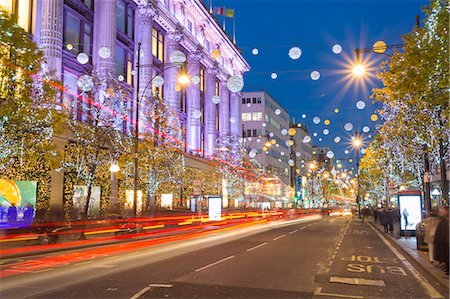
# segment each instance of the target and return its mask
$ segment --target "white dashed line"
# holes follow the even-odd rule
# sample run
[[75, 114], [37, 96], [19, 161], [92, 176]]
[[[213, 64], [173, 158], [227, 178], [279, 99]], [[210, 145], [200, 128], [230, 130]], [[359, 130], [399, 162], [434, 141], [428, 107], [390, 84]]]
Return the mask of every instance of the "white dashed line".
[[246, 250], [248, 252], [263, 246], [268, 244], [269, 243], [265, 242], [263, 243], [262, 243], [258, 245], [253, 247]]
[[298, 229], [295, 230], [290, 232], [288, 233], [291, 234], [292, 234], [298, 231]]
[[279, 236], [273, 239], [273, 240], [277, 240], [282, 238], [286, 236], [287, 235], [283, 235]]
[[196, 269], [195, 272], [198, 272], [213, 266], [223, 262], [227, 260], [231, 259], [235, 257], [235, 255], [231, 255], [233, 256], [230, 256], [215, 262], [207, 265], [203, 267]]
[[349, 284], [356, 285], [360, 285], [377, 286], [384, 287], [386, 283], [382, 280], [373, 280], [369, 279], [357, 278], [351, 277], [353, 278], [341, 277], [333, 276], [331, 277], [330, 278], [330, 282]]

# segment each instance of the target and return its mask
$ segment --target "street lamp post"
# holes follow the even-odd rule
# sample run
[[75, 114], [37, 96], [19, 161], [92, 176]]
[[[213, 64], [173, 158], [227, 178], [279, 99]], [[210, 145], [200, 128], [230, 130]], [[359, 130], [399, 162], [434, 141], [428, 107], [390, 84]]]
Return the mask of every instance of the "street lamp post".
[[358, 215], [360, 219], [361, 217], [361, 208], [359, 188], [359, 150], [362, 145], [362, 141], [359, 135], [359, 132], [356, 132], [354, 137], [352, 141], [352, 146], [353, 146], [355, 150], [356, 160], [356, 174], [357, 178], [356, 193], [356, 200], [358, 207]]

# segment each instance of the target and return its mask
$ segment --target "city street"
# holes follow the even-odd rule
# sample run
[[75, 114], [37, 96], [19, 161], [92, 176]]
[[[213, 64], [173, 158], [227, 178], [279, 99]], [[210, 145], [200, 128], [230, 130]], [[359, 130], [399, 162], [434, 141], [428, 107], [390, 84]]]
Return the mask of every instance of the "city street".
[[[448, 290], [441, 289], [435, 282], [412, 263], [370, 224], [348, 217], [317, 216], [298, 220], [271, 222], [210, 235], [113, 254], [93, 256], [91, 260], [48, 268], [37, 271], [5, 277], [1, 280], [3, 298], [198, 298], [379, 298], [445, 298]], [[57, 259], [72, 254], [67, 252], [52, 255]], [[2, 265], [2, 271], [7, 267], [14, 268], [14, 264]], [[32, 259], [37, 261], [43, 257], [36, 256]]]

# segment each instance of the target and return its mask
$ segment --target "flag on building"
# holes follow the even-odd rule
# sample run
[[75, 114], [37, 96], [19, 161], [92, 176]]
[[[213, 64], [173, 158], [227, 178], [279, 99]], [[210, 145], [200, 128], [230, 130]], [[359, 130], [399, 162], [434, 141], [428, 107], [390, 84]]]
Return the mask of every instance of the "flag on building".
[[213, 13], [219, 15], [224, 15], [225, 11], [225, 7], [214, 7], [213, 9]]
[[224, 15], [227, 17], [233, 18], [234, 16], [234, 9], [225, 9], [225, 11]]
[[234, 16], [234, 9], [228, 9], [224, 7], [214, 7], [213, 9], [213, 13], [219, 15], [225, 16], [226, 17], [233, 18]]

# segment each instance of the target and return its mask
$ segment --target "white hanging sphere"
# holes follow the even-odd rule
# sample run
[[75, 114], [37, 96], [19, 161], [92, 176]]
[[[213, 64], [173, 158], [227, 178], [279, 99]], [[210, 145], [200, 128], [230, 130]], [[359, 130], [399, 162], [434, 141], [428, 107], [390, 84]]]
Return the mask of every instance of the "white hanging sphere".
[[111, 50], [107, 47], [103, 46], [105, 47], [101, 47], [98, 51], [99, 56], [104, 59], [106, 59], [110, 57], [111, 55]]
[[260, 138], [257, 138], [256, 142], [259, 142], [257, 143], [261, 142], [261, 139]]
[[266, 127], [268, 125], [266, 123], [262, 123], [262, 127]]
[[169, 59], [170, 63], [180, 66], [181, 65], [186, 61], [186, 57], [185, 53], [179, 50], [175, 50], [170, 54]]
[[281, 114], [281, 110], [280, 109], [276, 109], [275, 112], [276, 115], [280, 115]]
[[347, 131], [351, 131], [353, 129], [353, 125], [351, 123], [347, 123], [344, 125], [344, 129]]
[[255, 157], [257, 153], [253, 150], [252, 149], [249, 153], [249, 155], [252, 159], [253, 158]]
[[362, 150], [361, 148], [361, 153], [364, 154], [366, 153], [366, 149], [364, 147]]
[[94, 85], [92, 77], [88, 75], [83, 75], [78, 78], [77, 84], [80, 89], [84, 92], [88, 92], [88, 91], [92, 90], [92, 89]]
[[319, 124], [320, 122], [320, 118], [316, 116], [316, 117], [313, 118], [313, 123], [315, 124]]
[[256, 48], [255, 47], [252, 51], [253, 56], [254, 55], [258, 55], [259, 54], [259, 50]]
[[229, 121], [231, 122], [229, 123], [235, 123], [236, 119], [233, 115], [232, 118], [231, 116]]
[[200, 118], [202, 114], [201, 115], [201, 111], [197, 110], [194, 110], [193, 113], [193, 117], [196, 118]]
[[246, 105], [247, 107], [251, 107], [251, 103], [247, 103]]
[[323, 139], [322, 138], [318, 138], [318, 140], [320, 143]]
[[298, 151], [294, 154], [298, 157], [300, 157], [301, 156], [301, 152]]
[[334, 142], [337, 143], [339, 143], [341, 140], [342, 139], [338, 136], [334, 138]]
[[293, 47], [289, 50], [288, 54], [291, 59], [296, 60], [300, 58], [302, 54], [302, 50], [298, 47]]
[[302, 114], [302, 118], [306, 118], [308, 116], [306, 114]]
[[131, 73], [131, 75], [134, 75], [132, 76], [136, 75], [136, 71], [134, 70], [132, 70]]
[[282, 135], [287, 135], [288, 132], [287, 129], [282, 129], [281, 131]]
[[288, 163], [290, 166], [294, 166], [295, 164], [294, 160], [290, 159], [288, 162]]
[[278, 76], [277, 73], [272, 73], [271, 76], [271, 78], [275, 80], [275, 78], [276, 80]]
[[164, 78], [162, 76], [158, 75], [153, 78], [152, 85], [157, 88], [161, 87], [164, 83]]
[[342, 46], [340, 44], [336, 44], [332, 46], [332, 52], [335, 54], [340, 54], [342, 51]]
[[83, 65], [88, 63], [89, 61], [89, 57], [86, 53], [82, 52], [77, 55], [77, 60], [80, 64], [84, 64]]
[[123, 75], [119, 75], [118, 78], [119, 81], [124, 81], [124, 76]]
[[318, 134], [315, 132], [313, 134], [314, 137], [317, 137]]
[[344, 150], [344, 154], [347, 154], [345, 155], [349, 154], [349, 150], [345, 149], [347, 150]]
[[220, 101], [220, 96], [216, 95], [215, 94], [212, 98], [212, 101], [214, 104], [218, 104]]
[[227, 86], [230, 91], [234, 93], [239, 92], [243, 89], [244, 85], [244, 81], [242, 77], [238, 76], [231, 76], [227, 81]]
[[360, 110], [364, 109], [366, 105], [364, 101], [363, 100], [359, 100], [356, 104], [356, 107]]
[[370, 127], [368, 126], [364, 126], [362, 130], [364, 133], [368, 133], [370, 131]]
[[334, 153], [332, 151], [328, 151], [326, 154], [326, 156], [330, 159], [332, 159], [334, 157]]
[[310, 74], [311, 79], [315, 81], [320, 79], [320, 72], [315, 70], [316, 71], [312, 71]]
[[284, 151], [281, 151], [280, 154], [282, 156], [284, 156], [285, 155]]
[[324, 135], [328, 135], [329, 134], [329, 130], [328, 129], [324, 129], [323, 132]]
[[303, 139], [303, 143], [307, 143], [311, 142], [311, 137], [309, 136], [305, 136]]
[[201, 79], [200, 78], [198, 75], [195, 75], [191, 77], [191, 79], [192, 83], [197, 85], [198, 84], [199, 84]]
[[271, 131], [269, 134], [270, 137], [273, 137], [274, 135], [273, 131], [272, 133]]

